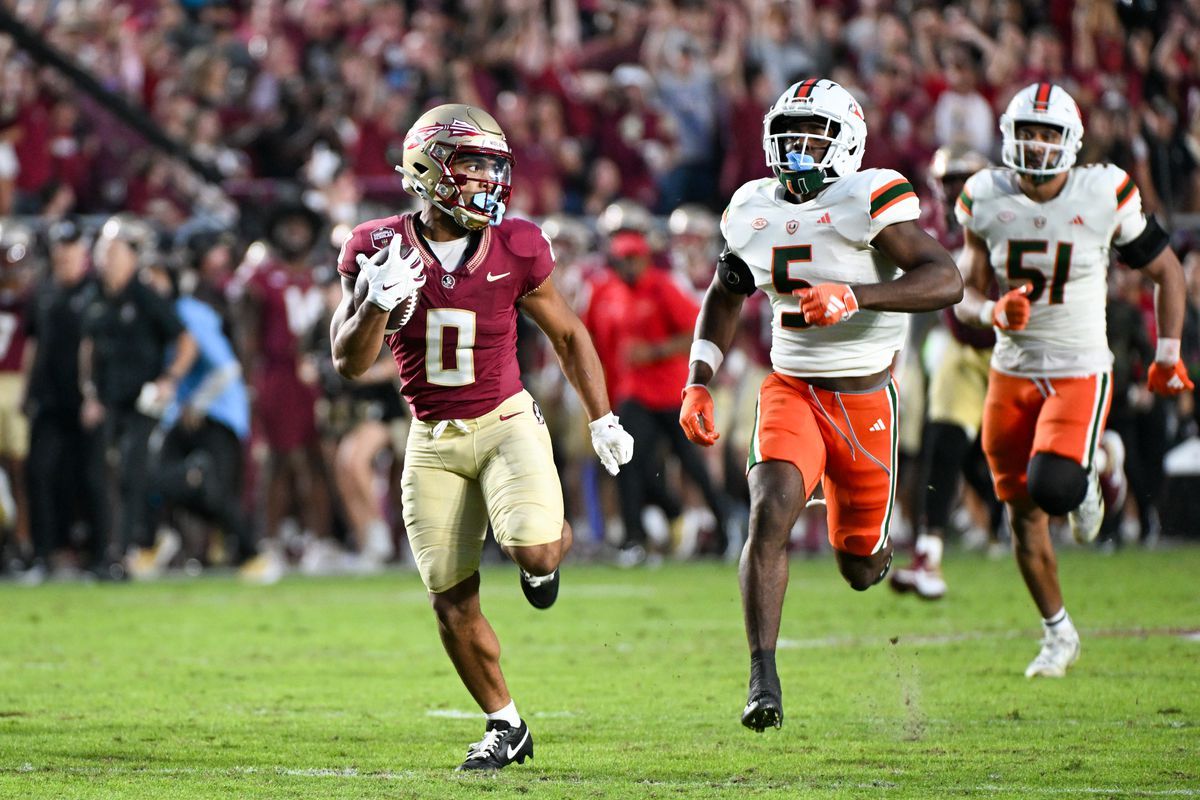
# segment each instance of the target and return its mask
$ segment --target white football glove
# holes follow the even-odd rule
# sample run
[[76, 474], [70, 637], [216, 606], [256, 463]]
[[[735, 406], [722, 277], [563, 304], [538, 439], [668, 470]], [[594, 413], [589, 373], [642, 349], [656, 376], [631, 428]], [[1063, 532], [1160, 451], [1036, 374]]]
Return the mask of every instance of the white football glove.
[[355, 260], [362, 272], [366, 273], [369, 287], [366, 300], [390, 313], [401, 301], [421, 288], [426, 280], [420, 255], [415, 247], [408, 247], [405, 253], [400, 253], [405, 246], [400, 236], [394, 236], [388, 246], [369, 258], [364, 254], [359, 253]]
[[628, 462], [632, 457], [634, 441], [631, 435], [626, 432], [619, 422], [619, 418], [611, 412], [589, 423], [592, 445], [605, 469], [612, 475], [618, 474], [620, 466]]

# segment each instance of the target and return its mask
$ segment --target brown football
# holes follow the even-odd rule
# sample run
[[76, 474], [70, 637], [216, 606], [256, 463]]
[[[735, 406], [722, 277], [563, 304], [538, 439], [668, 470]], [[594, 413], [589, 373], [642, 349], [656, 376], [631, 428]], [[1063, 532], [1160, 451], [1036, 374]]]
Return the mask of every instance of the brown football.
[[[385, 330], [386, 335], [397, 332], [401, 328], [403, 323], [411, 319], [411, 315], [419, 299], [420, 291], [416, 290], [410, 295], [399, 302], [389, 315]], [[365, 303], [369, 288], [369, 283], [365, 272], [360, 271], [356, 280], [354, 291], [354, 303], [356, 309]]]

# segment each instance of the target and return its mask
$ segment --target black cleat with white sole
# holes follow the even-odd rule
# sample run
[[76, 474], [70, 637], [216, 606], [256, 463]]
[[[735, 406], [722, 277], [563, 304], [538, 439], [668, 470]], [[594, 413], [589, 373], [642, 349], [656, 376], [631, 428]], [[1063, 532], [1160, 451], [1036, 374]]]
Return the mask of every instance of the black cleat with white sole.
[[549, 575], [543, 576], [533, 576], [519, 568], [521, 587], [525, 596], [530, 604], [537, 609], [547, 609], [553, 605], [557, 598], [560, 581], [560, 570], [557, 569]]
[[526, 758], [533, 759], [533, 742], [529, 729], [523, 720], [516, 728], [502, 720], [489, 720], [482, 740], [471, 745], [468, 749], [468, 757], [455, 771], [482, 771], [499, 770], [514, 762], [521, 764]]

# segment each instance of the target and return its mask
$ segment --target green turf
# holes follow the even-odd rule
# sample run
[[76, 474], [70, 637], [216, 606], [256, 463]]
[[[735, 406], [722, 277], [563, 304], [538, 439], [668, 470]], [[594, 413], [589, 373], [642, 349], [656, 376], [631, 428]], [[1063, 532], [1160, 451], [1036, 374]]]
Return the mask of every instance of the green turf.
[[1063, 554], [1061, 568], [1069, 607], [1083, 635], [1083, 657], [1066, 680], [1027, 681], [1021, 672], [1037, 650], [1038, 618], [1011, 562], [959, 556], [946, 564], [952, 593], [940, 604], [896, 597], [883, 587], [858, 595], [842, 583], [830, 558], [793, 562], [779, 657], [786, 712], [785, 728], [757, 736], [739, 726], [747, 663], [734, 568], [710, 564], [680, 564], [643, 572], [574, 564], [565, 571], [560, 603], [547, 613], [526, 606], [512, 567], [484, 571], [484, 606], [502, 640], [509, 685], [535, 736], [536, 760], [493, 777], [459, 776], [451, 771], [483, 728], [442, 651], [417, 577], [402, 573], [367, 579], [290, 579], [273, 588], [247, 587], [222, 577], [141, 585], [48, 585], [34, 590], [0, 583], [0, 798], [422, 798], [459, 797], [614, 798], [873, 797], [883, 798], [1200, 796], [1200, 642], [1178, 632], [1200, 629], [1200, 548], [1104, 555], [1073, 550]]

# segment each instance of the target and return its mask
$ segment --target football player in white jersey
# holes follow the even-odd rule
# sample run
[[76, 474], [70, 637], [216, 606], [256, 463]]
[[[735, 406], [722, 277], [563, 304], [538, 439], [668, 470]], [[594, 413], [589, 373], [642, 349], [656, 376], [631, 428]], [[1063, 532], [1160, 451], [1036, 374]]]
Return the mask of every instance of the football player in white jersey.
[[[1061, 677], [1079, 655], [1079, 636], [1064, 608], [1047, 516], [1068, 514], [1074, 538], [1081, 543], [1093, 541], [1104, 517], [1095, 456], [1110, 404], [1112, 357], [1106, 339], [1106, 278], [1112, 246], [1127, 265], [1139, 270], [1156, 283], [1157, 355], [1149, 373], [1150, 390], [1169, 396], [1193, 387], [1178, 357], [1185, 304], [1183, 272], [1162, 228], [1142, 213], [1139, 193], [1131, 177], [1114, 165], [1073, 166], [1084, 132], [1078, 105], [1061, 86], [1039, 82], [1019, 91], [1001, 118], [1003, 168], [980, 171], [967, 182], [955, 210], [966, 232], [964, 252], [967, 293], [955, 312], [962, 321], [997, 330], [983, 423], [983, 444], [999, 499], [1008, 505], [1018, 566], [1043, 619], [1044, 633], [1040, 651], [1025, 671], [1026, 676]], [[998, 301], [988, 300], [983, 293], [994, 274], [1003, 293]]]
[[747, 183], [734, 194], [721, 224], [725, 245], [697, 323], [680, 422], [691, 441], [709, 447], [718, 438], [708, 386], [733, 340], [743, 300], [759, 288], [767, 294], [773, 309], [771, 372], [762, 384], [748, 466], [751, 506], [748, 541], [741, 558], [739, 575], [751, 661], [749, 696], [741, 722], [757, 732], [783, 724], [782, 699], [774, 657], [788, 575], [787, 547], [792, 524], [822, 482], [830, 537], [841, 573], [854, 589], [862, 591], [884, 579], [893, 553], [888, 531], [894, 501], [897, 434], [897, 390], [888, 370], [905, 337], [907, 318], [898, 312], [932, 311], [961, 300], [964, 282], [949, 253], [917, 225], [919, 203], [910, 183], [894, 170], [860, 170], [867, 131], [861, 107], [845, 89], [830, 80], [809, 79], [790, 86], [764, 117], [765, 159], [776, 176]]

